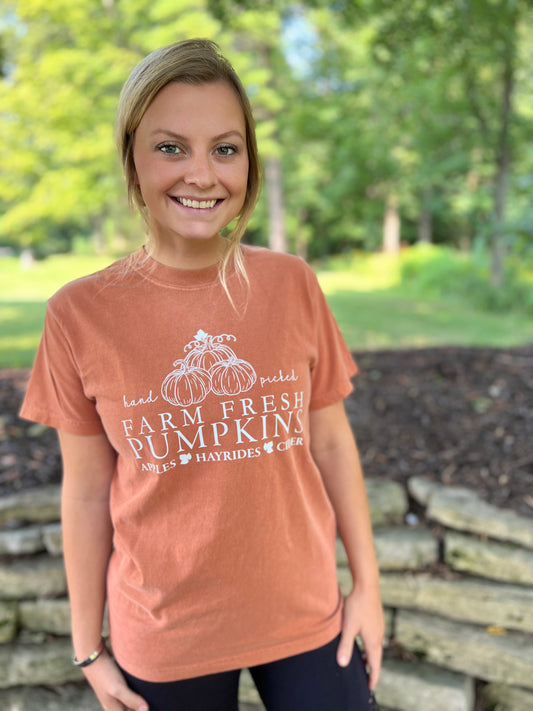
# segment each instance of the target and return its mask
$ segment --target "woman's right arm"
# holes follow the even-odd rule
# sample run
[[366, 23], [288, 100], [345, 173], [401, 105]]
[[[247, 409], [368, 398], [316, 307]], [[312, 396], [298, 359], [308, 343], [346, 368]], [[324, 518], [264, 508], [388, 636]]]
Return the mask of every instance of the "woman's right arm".
[[[112, 549], [112, 527], [109, 502], [110, 488], [116, 461], [116, 454], [104, 434], [84, 436], [58, 432], [63, 462], [63, 478], [61, 508], [64, 557], [71, 609], [72, 638], [76, 659], [85, 660], [100, 644], [106, 599], [106, 584], [107, 570]], [[148, 706], [143, 699], [128, 688], [120, 671], [108, 653], [104, 652], [97, 660], [83, 670], [105, 711], [148, 711]]]

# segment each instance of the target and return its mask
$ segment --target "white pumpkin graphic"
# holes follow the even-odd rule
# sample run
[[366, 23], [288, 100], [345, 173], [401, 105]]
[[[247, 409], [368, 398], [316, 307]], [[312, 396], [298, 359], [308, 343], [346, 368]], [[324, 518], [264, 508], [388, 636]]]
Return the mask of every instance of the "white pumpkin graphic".
[[184, 347], [185, 358], [174, 362], [175, 369], [165, 377], [161, 389], [162, 397], [172, 405], [186, 407], [202, 402], [211, 391], [220, 396], [234, 396], [250, 390], [257, 380], [256, 372], [250, 363], [237, 357], [233, 349], [226, 342], [236, 340], [235, 336], [228, 334], [212, 336], [199, 329], [192, 341]]

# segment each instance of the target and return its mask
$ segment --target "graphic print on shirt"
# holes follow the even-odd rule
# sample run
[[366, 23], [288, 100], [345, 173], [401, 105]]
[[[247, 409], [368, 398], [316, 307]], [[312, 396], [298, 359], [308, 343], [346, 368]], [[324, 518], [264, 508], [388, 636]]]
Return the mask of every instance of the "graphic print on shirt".
[[199, 329], [193, 340], [185, 346], [184, 351], [188, 352], [184, 359], [177, 360], [173, 363], [175, 370], [168, 374], [162, 384], [161, 393], [164, 399], [172, 405], [185, 407], [202, 402], [211, 391], [218, 395], [234, 396], [246, 392], [252, 388], [257, 379], [254, 368], [246, 361], [239, 359], [233, 350], [223, 341], [236, 341], [235, 336], [226, 334], [212, 336]]
[[[130, 416], [122, 421], [122, 430], [131, 448], [138, 467], [143, 471], [161, 474], [191, 464], [228, 462], [261, 457], [303, 446], [304, 390], [292, 390], [299, 377], [293, 369], [288, 373], [282, 370], [259, 377], [251, 363], [238, 356], [237, 338], [230, 334], [211, 335], [200, 329], [183, 349], [184, 355], [173, 363], [174, 369], [163, 377], [158, 395], [151, 389], [148, 397], [122, 398]], [[164, 407], [163, 400], [168, 404], [165, 410], [153, 406], [157, 401]]]

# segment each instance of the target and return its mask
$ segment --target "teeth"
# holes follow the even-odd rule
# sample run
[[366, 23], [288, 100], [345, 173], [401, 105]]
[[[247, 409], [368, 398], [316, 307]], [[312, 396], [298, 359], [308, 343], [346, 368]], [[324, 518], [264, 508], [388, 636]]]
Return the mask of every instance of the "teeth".
[[177, 201], [181, 204], [186, 207], [197, 209], [210, 209], [214, 207], [217, 201], [215, 200], [200, 201], [188, 199], [181, 198], [177, 198]]

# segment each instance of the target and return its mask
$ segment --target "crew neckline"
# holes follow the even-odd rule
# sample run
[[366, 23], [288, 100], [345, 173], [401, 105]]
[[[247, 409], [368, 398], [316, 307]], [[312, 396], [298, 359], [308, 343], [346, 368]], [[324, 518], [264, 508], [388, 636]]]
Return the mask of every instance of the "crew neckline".
[[[197, 269], [188, 269], [169, 266], [157, 261], [147, 253], [144, 245], [133, 254], [134, 260], [134, 268], [145, 278], [155, 283], [166, 286], [177, 288], [202, 288], [211, 286], [219, 280], [219, 263]], [[228, 278], [234, 273], [234, 267], [231, 263], [227, 269]]]

